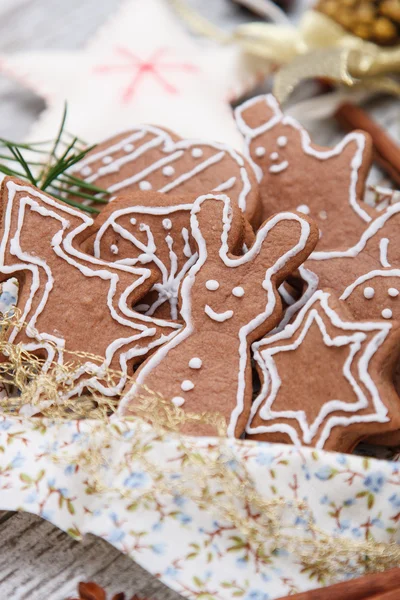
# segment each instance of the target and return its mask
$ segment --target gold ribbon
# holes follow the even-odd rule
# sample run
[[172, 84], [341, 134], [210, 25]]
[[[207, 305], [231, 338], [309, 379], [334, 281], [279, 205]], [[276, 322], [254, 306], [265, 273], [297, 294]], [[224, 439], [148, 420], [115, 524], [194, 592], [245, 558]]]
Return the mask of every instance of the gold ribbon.
[[280, 102], [284, 102], [293, 90], [302, 80], [312, 78], [325, 78], [330, 81], [352, 87], [368, 89], [400, 95], [400, 83], [389, 75], [400, 74], [400, 46], [384, 48], [349, 33], [327, 16], [313, 10], [306, 11], [298, 26], [264, 23], [252, 23], [240, 25], [231, 33], [227, 33], [210, 23], [187, 6], [185, 0], [168, 0], [173, 7], [193, 30], [200, 34], [224, 44], [231, 43], [238, 43], [248, 55], [264, 60], [272, 66], [279, 65], [279, 69], [275, 74], [274, 93]]

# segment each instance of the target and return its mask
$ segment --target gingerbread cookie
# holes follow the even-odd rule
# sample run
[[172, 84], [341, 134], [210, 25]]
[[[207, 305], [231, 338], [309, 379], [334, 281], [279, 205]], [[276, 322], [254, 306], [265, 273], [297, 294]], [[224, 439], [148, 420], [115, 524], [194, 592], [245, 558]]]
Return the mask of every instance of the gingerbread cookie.
[[192, 203], [202, 194], [214, 191], [227, 193], [238, 205], [250, 222], [256, 225], [260, 224], [260, 209], [257, 182], [251, 167], [239, 153], [224, 144], [194, 140], [180, 139], [175, 135], [159, 127], [145, 125], [114, 137], [100, 144], [86, 156], [84, 160], [74, 167], [74, 173], [77, 177], [108, 191], [115, 196], [137, 191], [158, 191], [165, 194], [176, 194], [190, 196]]
[[353, 247], [329, 252], [315, 251], [305, 265], [313, 281], [312, 285], [313, 289], [328, 287], [332, 288], [348, 306], [354, 316], [358, 319], [395, 319], [400, 320], [400, 242], [398, 234], [398, 230], [400, 223], [400, 204], [391, 205], [377, 217], [365, 230], [358, 241]]
[[365, 182], [372, 160], [372, 145], [369, 135], [360, 131], [349, 133], [335, 148], [324, 148], [314, 145], [305, 129], [294, 119], [283, 114], [274, 96], [266, 95], [251, 99], [236, 109], [237, 124], [245, 139], [246, 154], [252, 163], [260, 183], [260, 190], [264, 219], [279, 210], [296, 210], [308, 215], [316, 221], [321, 232], [318, 249], [328, 250], [343, 245], [350, 247], [358, 240], [365, 227], [376, 215], [376, 211], [361, 201], [364, 194]]
[[[51, 360], [63, 361], [64, 350], [90, 353], [105, 358], [99, 369], [109, 367], [123, 371], [121, 379], [113, 389], [104, 389], [100, 382], [95, 383], [100, 391], [108, 395], [120, 393], [133, 363], [140, 361], [149, 350], [170, 339], [179, 329], [179, 325], [138, 314], [131, 309], [152, 286], [155, 278], [150, 269], [108, 263], [85, 253], [75, 246], [75, 237], [93, 224], [93, 220], [82, 213], [25, 183], [13, 178], [5, 178], [1, 190], [1, 224], [0, 273], [2, 281], [14, 274], [19, 282], [18, 307], [21, 311], [21, 320], [29, 325], [21, 331], [17, 328], [11, 329], [9, 340], [16, 343], [21, 342], [25, 347]], [[82, 375], [87, 364], [89, 372], [93, 372], [93, 361], [89, 360], [82, 368]], [[80, 377], [78, 389], [82, 389], [85, 379]]]
[[[242, 257], [231, 254], [236, 241], [228, 234], [233, 223], [234, 204], [225, 196], [206, 195], [196, 200], [191, 213], [191, 231], [197, 245], [199, 257], [184, 279], [180, 289], [180, 310], [185, 326], [177, 336], [153, 354], [137, 371], [135, 384], [122, 401], [121, 412], [128, 415], [136, 394], [140, 396], [142, 384], [188, 412], [217, 412], [222, 414], [228, 422], [228, 436], [241, 436], [247, 421], [252, 397], [250, 344], [272, 329], [282, 317], [282, 307], [277, 288], [289, 274], [301, 264], [314, 248], [318, 238], [317, 227], [305, 217], [295, 213], [280, 213], [268, 220], [258, 231], [253, 246]], [[184, 432], [196, 435], [214, 434], [214, 430], [203, 424], [184, 427]]]
[[262, 381], [262, 390], [252, 406], [246, 432], [250, 437], [261, 440], [307, 445], [321, 449], [350, 452], [356, 444], [369, 435], [394, 431], [400, 427], [400, 402], [393, 384], [393, 374], [396, 360], [400, 352], [400, 325], [383, 320], [362, 321], [352, 318], [344, 305], [329, 292], [320, 290], [314, 294], [297, 316], [293, 323], [283, 330], [252, 345]]
[[[107, 206], [96, 219], [91, 230], [92, 234], [85, 242], [83, 246], [86, 252], [104, 260], [134, 266], [142, 266], [150, 268], [157, 273], [157, 279], [149, 293], [142, 298], [136, 310], [147, 315], [176, 320], [179, 318], [178, 305], [178, 289], [184, 277], [198, 258], [196, 245], [190, 233], [190, 218], [192, 205], [190, 198], [153, 192], [136, 192], [135, 194], [119, 197]], [[237, 207], [233, 212], [232, 225], [230, 234], [237, 240], [234, 251], [239, 253], [243, 245], [244, 221], [243, 213]], [[246, 244], [251, 245], [255, 235], [249, 232], [246, 224]]]

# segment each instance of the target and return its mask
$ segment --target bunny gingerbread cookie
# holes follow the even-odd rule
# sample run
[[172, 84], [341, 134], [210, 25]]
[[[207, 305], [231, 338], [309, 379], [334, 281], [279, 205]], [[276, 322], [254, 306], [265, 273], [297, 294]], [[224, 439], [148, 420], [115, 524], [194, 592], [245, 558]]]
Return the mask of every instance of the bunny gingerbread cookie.
[[[183, 329], [137, 369], [134, 386], [128, 390], [119, 407], [123, 415], [134, 411], [135, 398], [141, 395], [143, 385], [189, 413], [219, 413], [227, 422], [229, 436], [241, 436], [249, 414], [252, 396], [250, 344], [274, 328], [281, 318], [282, 306], [277, 288], [287, 276], [299, 266], [313, 250], [318, 239], [318, 228], [305, 216], [295, 213], [280, 213], [266, 221], [258, 231], [254, 243], [246, 253], [240, 256], [232, 254], [236, 240], [229, 233], [238, 207], [225, 196], [206, 195], [196, 199], [191, 212], [191, 231], [197, 246], [198, 258], [182, 281], [180, 292], [180, 312], [184, 322]], [[207, 424], [184, 425], [185, 433], [200, 435], [216, 434]]]
[[317, 250], [329, 250], [342, 245], [351, 246], [357, 241], [365, 228], [378, 213], [362, 201], [366, 178], [372, 162], [372, 143], [369, 135], [358, 130], [347, 135], [334, 148], [322, 148], [312, 143], [306, 130], [292, 117], [284, 115], [275, 97], [270, 94], [252, 98], [236, 109], [235, 113], [238, 126], [245, 139], [245, 154], [251, 162], [258, 178], [264, 219], [279, 210], [296, 210], [310, 216], [317, 224], [321, 232]]
[[371, 435], [397, 431], [400, 426], [400, 401], [393, 383], [393, 375], [400, 352], [400, 325], [383, 320], [359, 320], [353, 317], [347, 307], [328, 290], [319, 290], [314, 294], [297, 315], [295, 319], [282, 330], [253, 344], [253, 349], [262, 384], [260, 393], [253, 403], [246, 430], [247, 436], [253, 439], [312, 446], [319, 449], [349, 452], [361, 441]]
[[[136, 313], [132, 308], [152, 286], [156, 278], [151, 269], [107, 262], [85, 253], [75, 242], [80, 234], [94, 224], [90, 217], [26, 183], [13, 178], [5, 178], [1, 190], [1, 213], [0, 282], [15, 276], [19, 284], [17, 307], [21, 314], [20, 320], [26, 327], [15, 326], [10, 329], [8, 341], [22, 344], [26, 350], [34, 352], [49, 361], [63, 362], [68, 351], [89, 353], [101, 359], [97, 367], [90, 356], [82, 367], [75, 392], [80, 393], [89, 378], [93, 387], [107, 395], [119, 395], [129, 375], [133, 373], [132, 366], [158, 345], [170, 339], [180, 329], [180, 325]], [[102, 381], [94, 379], [95, 371], [100, 373], [105, 367], [121, 371], [121, 376], [112, 387], [106, 387]]]

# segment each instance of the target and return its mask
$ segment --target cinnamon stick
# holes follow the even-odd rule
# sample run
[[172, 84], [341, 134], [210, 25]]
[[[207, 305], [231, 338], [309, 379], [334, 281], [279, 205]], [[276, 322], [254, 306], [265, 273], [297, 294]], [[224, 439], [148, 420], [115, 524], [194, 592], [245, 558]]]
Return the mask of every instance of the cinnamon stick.
[[335, 113], [335, 117], [342, 127], [347, 130], [361, 129], [369, 133], [372, 137], [374, 148], [374, 158], [377, 163], [391, 178], [396, 184], [400, 185], [400, 147], [383, 128], [379, 126], [367, 112], [360, 107], [350, 103], [343, 103]]
[[320, 588], [315, 590], [285, 597], [281, 600], [400, 600], [400, 568], [395, 568], [383, 573], [372, 574], [324, 588]]

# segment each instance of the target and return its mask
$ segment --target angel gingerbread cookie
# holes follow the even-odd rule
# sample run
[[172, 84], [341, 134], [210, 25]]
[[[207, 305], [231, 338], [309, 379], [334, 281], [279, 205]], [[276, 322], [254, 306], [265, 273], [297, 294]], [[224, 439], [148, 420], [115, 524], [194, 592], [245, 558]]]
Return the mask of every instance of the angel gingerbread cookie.
[[[105, 208], [95, 220], [90, 236], [83, 244], [84, 249], [90, 254], [107, 261], [151, 268], [158, 276], [149, 293], [141, 299], [140, 304], [136, 306], [136, 310], [150, 316], [155, 316], [175, 320], [179, 319], [178, 302], [178, 290], [182, 280], [197, 259], [197, 249], [190, 230], [190, 217], [192, 204], [187, 196], [166, 195], [156, 192], [137, 192], [133, 194], [119, 197]], [[234, 252], [240, 253], [243, 245], [246, 227], [243, 213], [239, 210], [235, 210], [230, 235], [236, 237]], [[255, 236], [246, 231], [246, 243], [252, 242]]]
[[349, 452], [362, 440], [373, 434], [395, 431], [400, 425], [400, 402], [393, 384], [393, 373], [400, 351], [400, 328], [398, 324], [382, 320], [363, 321], [353, 318], [343, 304], [328, 291], [320, 290], [314, 294], [292, 322], [281, 331], [253, 344], [253, 348], [262, 383], [261, 392], [252, 405], [246, 431], [247, 435], [253, 439], [313, 446], [320, 449]]
[[79, 163], [74, 167], [74, 175], [111, 193], [113, 197], [137, 191], [158, 191], [164, 194], [185, 195], [194, 202], [199, 195], [211, 192], [224, 192], [236, 203], [251, 223], [258, 226], [261, 217], [257, 181], [250, 165], [239, 153], [224, 144], [197, 140], [183, 139], [168, 131], [159, 127], [144, 125], [118, 135], [98, 145]]
[[258, 178], [264, 219], [279, 210], [296, 210], [310, 216], [317, 224], [322, 234], [317, 249], [328, 250], [342, 245], [351, 246], [358, 240], [365, 227], [377, 214], [375, 210], [362, 202], [366, 179], [372, 160], [372, 143], [368, 134], [360, 131], [355, 131], [345, 136], [335, 148], [321, 148], [312, 143], [306, 130], [294, 119], [283, 114], [275, 97], [271, 95], [264, 95], [251, 99], [235, 110], [238, 127], [245, 139], [245, 153], [252, 163]]
[[[191, 227], [199, 257], [182, 282], [180, 293], [180, 310], [184, 323], [183, 329], [170, 341], [152, 355], [136, 372], [136, 382], [121, 402], [121, 413], [128, 414], [134, 407], [135, 395], [141, 395], [141, 387], [145, 386], [188, 412], [222, 414], [228, 425], [228, 436], [240, 436], [243, 432], [249, 413], [252, 395], [252, 379], [250, 355], [250, 344], [275, 327], [282, 314], [282, 304], [277, 288], [287, 276], [301, 264], [314, 248], [318, 238], [317, 228], [308, 218], [296, 213], [280, 213], [265, 222], [258, 232], [253, 246], [242, 257], [231, 254], [235, 241], [229, 234], [237, 207], [225, 196], [204, 195], [197, 200], [192, 208]], [[186, 425], [183, 431], [196, 435], [216, 434], [214, 430], [204, 424]]]
[[[179, 329], [179, 325], [136, 313], [131, 307], [152, 287], [155, 277], [150, 269], [108, 263], [85, 253], [75, 246], [75, 238], [94, 223], [91, 218], [26, 183], [13, 178], [5, 178], [1, 190], [1, 218], [0, 281], [15, 276], [19, 281], [18, 307], [21, 312], [21, 321], [28, 325], [24, 328], [15, 327], [10, 331], [9, 340], [16, 343], [21, 342], [27, 350], [33, 351], [46, 359], [62, 362], [66, 351], [76, 351], [90, 353], [103, 359], [99, 372], [106, 367], [120, 370], [123, 375], [113, 389], [105, 389], [100, 381], [96, 385], [101, 392], [107, 395], [119, 394], [126, 381], [126, 376], [132, 373], [132, 364], [142, 360], [146, 353], [173, 336]], [[93, 372], [93, 361], [88, 359], [81, 372]], [[85, 377], [79, 379], [79, 389], [82, 390]]]

